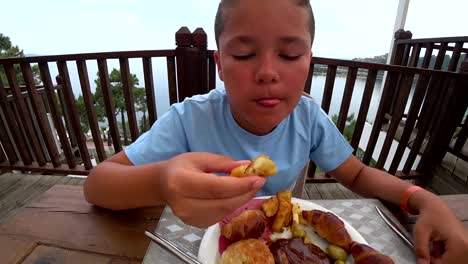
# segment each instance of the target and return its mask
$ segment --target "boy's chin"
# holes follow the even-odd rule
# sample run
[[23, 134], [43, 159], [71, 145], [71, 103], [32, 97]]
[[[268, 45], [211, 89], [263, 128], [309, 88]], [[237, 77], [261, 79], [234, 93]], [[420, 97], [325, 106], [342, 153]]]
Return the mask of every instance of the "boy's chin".
[[278, 126], [281, 121], [281, 120], [275, 121], [277, 120], [268, 120], [269, 122], [265, 122], [266, 120], [262, 120], [264, 121], [256, 122], [255, 121], [256, 126], [252, 129], [255, 131], [249, 131], [252, 133], [258, 135], [265, 135], [271, 132]]

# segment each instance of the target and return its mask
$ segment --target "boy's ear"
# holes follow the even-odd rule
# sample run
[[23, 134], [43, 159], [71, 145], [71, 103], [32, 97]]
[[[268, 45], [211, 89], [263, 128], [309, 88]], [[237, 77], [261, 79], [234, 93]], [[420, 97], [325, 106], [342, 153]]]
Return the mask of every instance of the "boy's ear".
[[219, 75], [220, 80], [224, 81], [223, 79], [222, 68], [220, 60], [220, 56], [219, 51], [215, 51], [213, 57], [214, 55], [215, 64], [216, 62], [218, 73], [218, 77]]

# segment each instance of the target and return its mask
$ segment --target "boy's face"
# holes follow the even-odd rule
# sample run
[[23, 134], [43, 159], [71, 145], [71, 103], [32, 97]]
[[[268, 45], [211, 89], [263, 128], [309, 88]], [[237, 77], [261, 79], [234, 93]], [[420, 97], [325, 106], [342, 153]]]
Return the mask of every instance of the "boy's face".
[[215, 60], [217, 64], [220, 79], [224, 81], [232, 113], [235, 119], [243, 128], [256, 135], [263, 135], [269, 133], [285, 118], [293, 111], [301, 96], [308, 74], [311, 58], [311, 38], [308, 26], [308, 15], [305, 8], [297, 5], [293, 1], [277, 0], [262, 1], [256, 0], [240, 0], [233, 8], [228, 8], [224, 18], [225, 26], [219, 38], [219, 51], [215, 53]]

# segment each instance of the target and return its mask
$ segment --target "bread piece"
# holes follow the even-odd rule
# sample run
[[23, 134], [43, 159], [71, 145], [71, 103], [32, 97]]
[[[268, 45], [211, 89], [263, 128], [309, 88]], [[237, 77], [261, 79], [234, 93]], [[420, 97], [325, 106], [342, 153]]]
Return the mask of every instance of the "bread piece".
[[357, 264], [394, 264], [393, 260], [389, 257], [380, 253], [378, 251], [367, 245], [355, 242], [353, 242], [351, 246], [351, 253], [354, 259], [354, 263]]
[[239, 215], [235, 217], [228, 223], [221, 227], [221, 234], [229, 240], [233, 242], [243, 239], [254, 238], [259, 238], [264, 231], [267, 224], [266, 218], [264, 214], [261, 210], [246, 210]]
[[329, 212], [325, 212], [320, 210], [312, 210], [310, 211], [303, 211], [302, 214], [307, 223], [311, 225], [314, 229], [317, 234], [326, 240], [330, 243], [338, 246], [342, 248], [349, 253], [351, 244], [353, 242], [349, 234], [345, 228], [344, 223], [335, 215]]
[[219, 264], [255, 264], [259, 263], [266, 264], [274, 264], [275, 262], [274, 258], [267, 245], [263, 242], [259, 240], [255, 239], [247, 239], [238, 241], [230, 245], [223, 253], [219, 262]]

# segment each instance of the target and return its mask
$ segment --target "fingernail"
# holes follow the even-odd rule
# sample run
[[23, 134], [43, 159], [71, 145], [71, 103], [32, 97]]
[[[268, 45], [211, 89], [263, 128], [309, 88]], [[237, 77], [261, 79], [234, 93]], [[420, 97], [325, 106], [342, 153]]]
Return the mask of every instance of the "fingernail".
[[420, 258], [417, 259], [417, 264], [428, 264], [427, 260]]
[[253, 182], [252, 187], [256, 189], [258, 189], [262, 187], [265, 183], [265, 180], [261, 179], [257, 179], [257, 180]]

